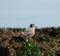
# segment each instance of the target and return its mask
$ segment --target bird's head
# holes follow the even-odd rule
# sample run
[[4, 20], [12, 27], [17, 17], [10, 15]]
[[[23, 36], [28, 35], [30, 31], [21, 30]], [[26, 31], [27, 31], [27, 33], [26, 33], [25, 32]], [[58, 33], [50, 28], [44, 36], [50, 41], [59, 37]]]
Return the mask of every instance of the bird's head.
[[30, 24], [30, 28], [35, 28], [36, 29], [38, 27], [34, 25], [36, 24]]

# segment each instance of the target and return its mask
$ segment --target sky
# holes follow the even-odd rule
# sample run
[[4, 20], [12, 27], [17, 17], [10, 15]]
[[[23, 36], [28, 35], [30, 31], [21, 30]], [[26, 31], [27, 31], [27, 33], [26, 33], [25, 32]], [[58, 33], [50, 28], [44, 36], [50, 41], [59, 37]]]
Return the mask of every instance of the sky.
[[32, 23], [36, 25], [38, 25], [36, 26], [40, 28], [41, 27], [50, 27], [54, 26], [55, 27], [59, 27], [60, 25], [60, 0], [0, 0], [0, 27], [27, 27]]

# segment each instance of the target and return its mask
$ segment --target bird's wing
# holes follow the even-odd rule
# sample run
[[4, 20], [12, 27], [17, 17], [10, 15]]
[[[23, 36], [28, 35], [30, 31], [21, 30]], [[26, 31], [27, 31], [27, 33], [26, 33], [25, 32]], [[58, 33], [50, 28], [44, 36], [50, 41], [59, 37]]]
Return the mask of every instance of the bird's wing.
[[26, 28], [26, 30], [24, 31], [29, 32], [33, 30], [34, 29], [30, 28]]
[[32, 28], [27, 28], [25, 32], [29, 34], [33, 34], [34, 32]]

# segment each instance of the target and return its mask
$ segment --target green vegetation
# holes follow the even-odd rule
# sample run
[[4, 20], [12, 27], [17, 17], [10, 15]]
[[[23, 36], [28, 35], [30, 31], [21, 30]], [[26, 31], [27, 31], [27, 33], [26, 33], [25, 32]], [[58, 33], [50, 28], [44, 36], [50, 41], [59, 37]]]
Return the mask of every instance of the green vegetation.
[[[53, 28], [46, 28], [40, 29], [36, 29], [36, 33], [32, 38], [32, 40], [28, 39], [27, 40], [29, 41], [26, 42], [24, 38], [25, 37], [21, 37], [21, 31], [24, 31], [25, 29], [26, 28], [21, 29], [23, 28], [6, 28], [8, 29], [1, 28], [0, 31], [0, 46], [4, 48], [6, 48], [4, 49], [7, 50], [7, 51], [6, 50], [5, 52], [7, 52], [8, 50], [8, 52], [10, 52], [5, 54], [9, 54], [11, 56], [60, 56], [60, 28], [59, 27], [57, 28], [51, 27]], [[0, 56], [2, 56], [1, 53], [3, 53], [4, 56], [5, 56], [5, 55], [4, 51], [3, 49], [3, 51], [1, 51], [2, 49], [0, 51]]]
[[29, 42], [25, 42], [22, 47], [19, 47], [18, 56], [40, 56], [40, 52], [41, 54], [40, 50], [39, 45], [31, 41], [27, 41]]
[[40, 38], [40, 39], [45, 41], [49, 41], [49, 37], [45, 35], [41, 35]]
[[56, 31], [58, 33], [60, 33], [60, 28], [57, 28]]

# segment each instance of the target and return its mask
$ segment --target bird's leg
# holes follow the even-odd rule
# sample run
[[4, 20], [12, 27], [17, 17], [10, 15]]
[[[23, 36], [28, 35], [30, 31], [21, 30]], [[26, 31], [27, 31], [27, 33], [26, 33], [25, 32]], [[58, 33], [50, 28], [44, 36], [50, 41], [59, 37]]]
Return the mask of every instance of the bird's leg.
[[32, 37], [31, 39], [30, 37], [29, 40], [33, 41]]

